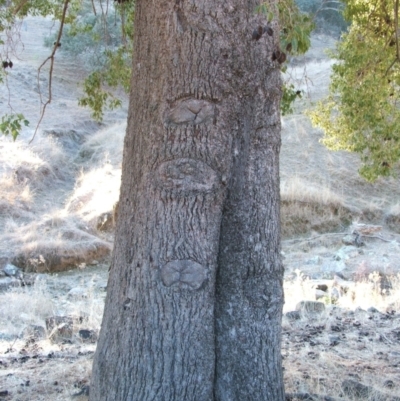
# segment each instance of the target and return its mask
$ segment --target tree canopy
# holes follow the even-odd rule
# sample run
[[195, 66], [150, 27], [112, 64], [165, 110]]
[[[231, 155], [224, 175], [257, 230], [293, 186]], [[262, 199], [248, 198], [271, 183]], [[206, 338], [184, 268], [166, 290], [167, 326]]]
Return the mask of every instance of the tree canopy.
[[399, 50], [398, 1], [379, 0], [373, 2], [369, 0], [345, 0], [344, 16], [351, 23], [347, 33], [343, 34], [331, 56], [337, 60], [333, 66], [332, 71], [329, 96], [318, 104], [310, 114], [313, 123], [324, 130], [323, 143], [330, 149], [356, 152], [361, 155], [362, 166], [359, 171], [362, 176], [371, 181], [379, 177], [393, 174], [400, 165], [400, 111], [399, 107], [400, 93], [400, 59]]

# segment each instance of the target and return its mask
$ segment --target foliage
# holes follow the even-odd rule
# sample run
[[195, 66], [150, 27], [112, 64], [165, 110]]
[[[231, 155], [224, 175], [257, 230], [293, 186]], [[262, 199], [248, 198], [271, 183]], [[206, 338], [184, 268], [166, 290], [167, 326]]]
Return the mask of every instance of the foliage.
[[314, 21], [316, 25], [316, 31], [323, 32], [329, 34], [337, 34], [348, 29], [349, 23], [343, 18], [343, 3], [339, 0], [296, 0], [296, 3], [301, 11], [308, 13], [314, 16]]
[[[280, 26], [280, 36], [279, 38], [281, 50], [292, 56], [300, 55], [306, 53], [311, 44], [310, 39], [311, 33], [315, 27], [312, 15], [301, 11], [294, 0], [280, 0], [277, 4], [277, 9], [272, 10], [267, 3], [263, 3], [255, 9], [258, 13], [266, 15], [269, 23], [275, 18], [279, 18]], [[297, 97], [301, 97], [301, 91], [296, 90], [293, 84], [284, 81], [283, 87], [281, 105], [281, 110], [282, 116], [293, 112], [292, 106]], [[281, 68], [282, 72], [286, 72], [287, 63], [284, 63]]]
[[293, 84], [288, 83], [284, 83], [283, 87], [281, 105], [281, 109], [282, 115], [292, 114], [293, 113], [293, 109], [292, 107], [295, 100], [302, 97], [302, 91], [298, 90], [296, 90]]
[[387, 176], [394, 173], [396, 167], [400, 167], [400, 111], [399, 107], [400, 95], [400, 68], [398, 26], [398, 0], [394, 3], [387, 0], [378, 0], [373, 3], [367, 0], [346, 0], [345, 16], [352, 24], [347, 34], [343, 35], [333, 55], [337, 59], [332, 72], [329, 97], [318, 104], [316, 109], [309, 113], [314, 124], [324, 130], [323, 143], [330, 149], [356, 152], [361, 155], [362, 166], [359, 173], [371, 182], [380, 176]]
[[79, 99], [80, 106], [89, 106], [92, 110], [92, 117], [101, 122], [105, 109], [113, 110], [121, 105], [121, 100], [114, 96], [112, 89], [120, 87], [127, 93], [130, 87], [132, 46], [133, 40], [133, 32], [134, 2], [128, 3], [123, 2], [116, 6], [121, 15], [121, 22], [120, 26], [121, 32], [119, 47], [112, 50], [106, 48], [103, 53], [104, 60], [95, 71], [89, 74], [84, 83], [84, 91], [85, 95]]
[[24, 118], [23, 114], [7, 114], [2, 116], [0, 126], [0, 132], [5, 135], [11, 135], [15, 141], [22, 128], [22, 124], [28, 126], [30, 122]]
[[[121, 106], [121, 101], [115, 94], [114, 89], [121, 87], [125, 92], [129, 91], [131, 68], [131, 62], [133, 31], [134, 2], [123, 2], [115, 4], [115, 10], [111, 10], [106, 14], [94, 14], [92, 9], [83, 8], [78, 18], [66, 27], [62, 37], [62, 45], [60, 51], [66, 52], [88, 64], [91, 71], [83, 83], [84, 96], [79, 99], [79, 105], [90, 108], [92, 112], [92, 117], [98, 121], [102, 120], [105, 110], [112, 110]], [[45, 40], [46, 46], [52, 46], [56, 37], [56, 34]]]
[[128, 62], [126, 53], [124, 48], [120, 48], [115, 52], [106, 51], [107, 62], [101, 70], [94, 71], [84, 80], [84, 88], [85, 96], [79, 99], [79, 105], [91, 108], [93, 118], [98, 121], [102, 120], [105, 109], [113, 110], [121, 105], [121, 100], [115, 97], [112, 91], [103, 88], [106, 85], [111, 88], [122, 86], [127, 93], [129, 89], [130, 75], [131, 70]]
[[[18, 20], [28, 15], [39, 16], [52, 16], [54, 20], [61, 21], [60, 29], [53, 35], [45, 40], [45, 44], [52, 49], [52, 53], [42, 66], [48, 61], [51, 61], [50, 74], [54, 60], [54, 50], [58, 42], [62, 45], [59, 51], [65, 51], [76, 56], [80, 55], [84, 63], [88, 61], [91, 66], [91, 71], [84, 83], [84, 90], [85, 94], [79, 101], [79, 105], [92, 107], [94, 119], [101, 120], [105, 109], [113, 109], [122, 103], [113, 93], [113, 89], [121, 87], [127, 92], [129, 88], [133, 32], [134, 1], [116, 1], [111, 8], [108, 2], [105, 6], [100, 2], [81, 0], [0, 0], [0, 33], [6, 33], [2, 37], [12, 37], [12, 30]], [[22, 114], [12, 114], [3, 117], [1, 132], [7, 134], [11, 133], [15, 140], [21, 128], [21, 122], [26, 121]], [[5, 41], [0, 38], [0, 61], [7, 61], [9, 50]], [[47, 104], [51, 102], [51, 87], [49, 87], [48, 101], [42, 104], [42, 114], [39, 123], [43, 117]], [[6, 75], [6, 70], [0, 67], [0, 83], [4, 82]], [[58, 38], [62, 34], [61, 40]]]
[[303, 54], [310, 48], [310, 37], [311, 33], [315, 27], [312, 16], [310, 14], [301, 12], [294, 0], [282, 0], [277, 3], [277, 10], [271, 10], [268, 3], [263, 3], [255, 9], [258, 13], [266, 15], [269, 23], [275, 18], [279, 18], [280, 28], [280, 47], [290, 55], [296, 55]]

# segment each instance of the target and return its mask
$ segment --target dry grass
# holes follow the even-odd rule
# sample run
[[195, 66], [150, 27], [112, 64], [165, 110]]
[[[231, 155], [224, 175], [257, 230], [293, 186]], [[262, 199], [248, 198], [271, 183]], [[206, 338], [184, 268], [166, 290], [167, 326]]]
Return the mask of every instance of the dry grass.
[[[107, 269], [103, 267], [65, 273], [56, 276], [40, 275], [32, 287], [18, 288], [0, 294], [0, 359], [2, 366], [3, 388], [13, 394], [6, 400], [15, 401], [47, 400], [56, 401], [87, 398], [71, 397], [89, 382], [93, 352], [96, 344], [83, 342], [76, 333], [82, 328], [98, 331], [101, 322], [105, 293], [103, 289], [106, 281]], [[396, 346], [393, 340], [393, 331], [398, 329], [398, 321], [385, 319], [365, 311], [367, 307], [374, 306], [383, 312], [390, 307], [400, 311], [400, 276], [392, 277], [392, 292], [385, 293], [377, 289], [378, 279], [374, 273], [362, 282], [358, 282], [334, 305], [327, 304], [326, 312], [314, 317], [309, 316], [297, 321], [290, 321], [285, 318], [283, 322], [283, 343], [282, 352], [284, 359], [286, 392], [304, 392], [324, 394], [339, 398], [342, 393], [341, 384], [344, 380], [352, 378], [387, 393], [388, 389], [383, 387], [385, 380], [398, 381], [397, 369], [390, 366]], [[15, 338], [27, 325], [34, 324], [44, 326], [44, 318], [55, 315], [74, 316], [85, 316], [84, 322], [74, 326], [74, 334], [70, 341], [60, 343], [48, 338], [28, 344], [25, 337]], [[285, 310], [293, 310], [298, 301], [315, 299], [315, 283], [298, 270], [294, 278], [284, 282], [286, 302]], [[336, 346], [330, 345], [331, 335], [338, 335], [342, 338]], [[399, 396], [399, 389], [390, 390], [391, 396]], [[363, 330], [370, 333], [366, 338], [363, 334]], [[340, 326], [340, 332], [336, 331], [335, 326]]]
[[[400, 301], [400, 278], [398, 274], [390, 278], [392, 289], [388, 291], [382, 291], [380, 287], [380, 275], [375, 272], [364, 279], [350, 285], [334, 305], [330, 303], [329, 297], [325, 297], [326, 311], [320, 315], [304, 316], [299, 320], [295, 321], [283, 318], [283, 343], [282, 352], [284, 359], [286, 393], [303, 393], [322, 394], [346, 400], [366, 400], [389, 399], [400, 395], [400, 390], [397, 385], [399, 378], [397, 364], [400, 359], [398, 340]], [[316, 294], [314, 282], [298, 271], [292, 280], [285, 282], [286, 311], [293, 310], [296, 304], [303, 299], [316, 300]], [[375, 390], [368, 396], [355, 398], [343, 393], [342, 382], [349, 379], [368, 385]], [[396, 383], [393, 388], [386, 387], [386, 383]], [[373, 312], [370, 307], [377, 308], [381, 312]], [[330, 290], [337, 284], [332, 280]], [[388, 312], [396, 311], [397, 315], [392, 315]]]
[[[67, 133], [63, 136], [57, 137], [48, 134], [39, 137], [35, 148], [31, 148], [23, 141], [14, 143], [2, 137], [0, 157], [0, 184], [4, 190], [0, 199], [0, 239], [5, 246], [0, 253], [0, 257], [13, 258], [14, 262], [30, 270], [45, 271], [63, 270], [67, 267], [98, 260], [109, 254], [111, 245], [99, 239], [96, 230], [97, 219], [104, 213], [111, 212], [119, 196], [122, 143], [126, 125], [119, 123], [90, 135], [81, 147], [76, 148], [76, 135]], [[71, 161], [70, 149], [78, 149], [79, 153]], [[40, 263], [40, 258], [44, 259], [45, 263]]]

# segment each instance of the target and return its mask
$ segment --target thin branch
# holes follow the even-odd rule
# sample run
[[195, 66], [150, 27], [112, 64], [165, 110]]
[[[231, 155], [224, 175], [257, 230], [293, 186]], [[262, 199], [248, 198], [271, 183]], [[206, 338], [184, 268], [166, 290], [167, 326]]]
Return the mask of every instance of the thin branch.
[[92, 8], [95, 16], [97, 16], [96, 8], [95, 7], [94, 0], [91, 0]]
[[[40, 118], [38, 122], [33, 136], [29, 143], [30, 144], [34, 139], [45, 113], [47, 106], [51, 103], [52, 97], [52, 82], [54, 63], [54, 59], [56, 51], [61, 38], [66, 16], [67, 11], [70, 0], [65, 0], [61, 20], [60, 26], [57, 38], [54, 45], [51, 55], [45, 59], [38, 69], [37, 79], [41, 104], [41, 114]], [[48, 88], [48, 97], [47, 101], [43, 104], [42, 95], [40, 88], [40, 79], [39, 81], [41, 70], [48, 61], [50, 61], [49, 79]]]
[[13, 15], [16, 16], [19, 12], [29, 1], [30, 0], [22, 0], [16, 7], [14, 10], [12, 10]]
[[399, 43], [399, 35], [398, 28], [399, 30], [398, 23], [398, 16], [399, 4], [399, 0], [395, 0], [394, 13], [395, 32], [396, 48], [396, 54], [397, 60], [400, 60]]
[[384, 76], [387, 76], [388, 73], [396, 62], [396, 61], [400, 60], [396, 57], [392, 62], [388, 68], [387, 69]]

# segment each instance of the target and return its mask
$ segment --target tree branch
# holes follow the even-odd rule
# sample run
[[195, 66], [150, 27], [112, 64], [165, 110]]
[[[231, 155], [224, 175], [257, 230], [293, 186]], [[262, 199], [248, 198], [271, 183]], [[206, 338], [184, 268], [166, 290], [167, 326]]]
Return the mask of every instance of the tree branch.
[[[52, 97], [52, 79], [53, 75], [54, 61], [55, 53], [58, 48], [58, 45], [60, 42], [65, 21], [67, 11], [70, 0], [64, 0], [64, 5], [59, 29], [57, 38], [50, 56], [45, 59], [38, 69], [37, 79], [38, 85], [41, 104], [41, 115], [36, 127], [34, 134], [32, 138], [29, 143], [30, 144], [34, 139], [45, 113], [47, 106], [51, 103]], [[39, 78], [40, 78], [41, 69], [45, 66], [49, 60], [50, 62], [48, 94], [48, 98], [46, 102], [43, 102], [42, 98], [42, 94], [40, 88], [40, 82]]]
[[396, 54], [397, 60], [400, 60], [399, 46], [398, 27], [398, 14], [399, 4], [399, 0], [395, 0], [394, 13], [395, 32], [396, 48]]

